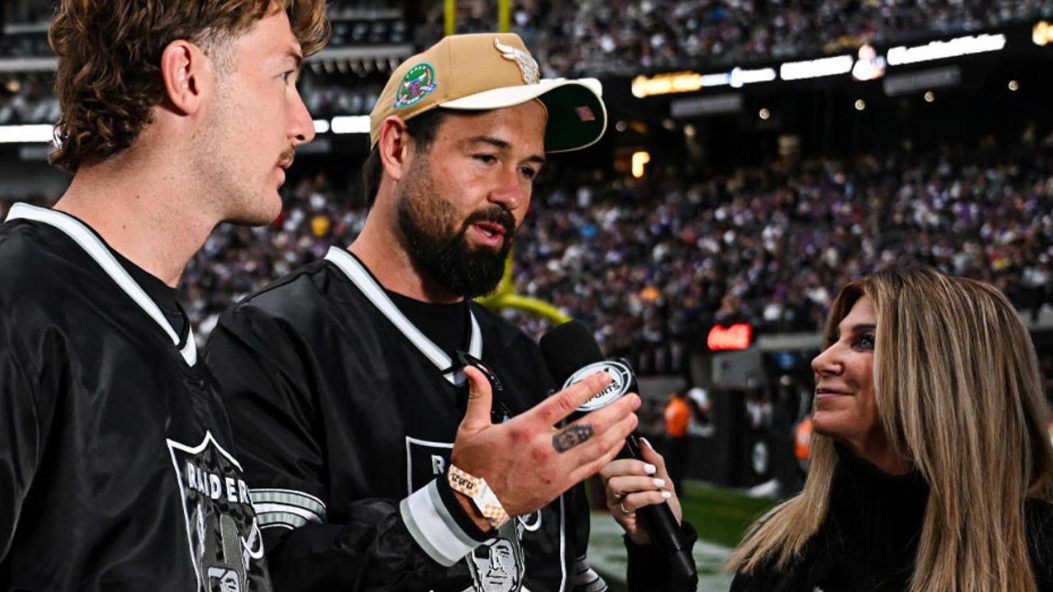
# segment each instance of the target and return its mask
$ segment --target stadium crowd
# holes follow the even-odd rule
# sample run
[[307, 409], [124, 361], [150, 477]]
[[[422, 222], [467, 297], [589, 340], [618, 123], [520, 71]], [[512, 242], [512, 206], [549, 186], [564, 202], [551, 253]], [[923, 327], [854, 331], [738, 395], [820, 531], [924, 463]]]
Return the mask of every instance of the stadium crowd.
[[[762, 331], [812, 331], [818, 328], [837, 289], [852, 279], [892, 265], [921, 263], [995, 283], [1021, 308], [1034, 313], [1051, 300], [1048, 287], [1053, 279], [1053, 143], [1034, 138], [1011, 150], [989, 141], [975, 150], [945, 149], [919, 155], [906, 148], [883, 157], [865, 156], [850, 162], [822, 159], [784, 168], [778, 164], [707, 178], [699, 174], [687, 178], [677, 169], [655, 169], [647, 181], [631, 183], [619, 175], [583, 176], [553, 172], [539, 188], [533, 208], [516, 242], [514, 276], [516, 292], [553, 303], [568, 315], [592, 325], [606, 350], [631, 356], [697, 334], [715, 323], [749, 322]], [[204, 338], [223, 309], [252, 290], [302, 264], [322, 257], [330, 244], [347, 245], [359, 232], [366, 213], [356, 192], [334, 187], [323, 173], [289, 187], [284, 215], [271, 226], [253, 229], [225, 226], [213, 235], [187, 271], [183, 284], [191, 314]], [[508, 312], [535, 336], [549, 328], [546, 322], [524, 314]]]
[[[634, 73], [644, 68], [714, 67], [853, 49], [864, 43], [882, 44], [934, 35], [971, 32], [1037, 17], [1053, 17], [1053, 0], [1000, 0], [917, 2], [905, 0], [770, 0], [621, 0], [609, 1], [518, 0], [512, 4], [512, 26], [533, 49], [545, 76], [593, 76], [615, 73]], [[380, 57], [365, 59], [325, 59], [312, 62], [301, 84], [310, 111], [318, 117], [369, 113], [385, 78], [370, 75], [394, 67], [398, 59]], [[422, 47], [430, 45], [443, 35], [443, 3], [435, 3], [422, 17], [423, 23], [409, 30], [413, 17], [369, 0], [331, 9], [333, 32], [330, 48], [408, 44]], [[58, 104], [51, 91], [50, 73], [17, 73], [0, 78], [0, 125], [54, 122], [58, 115]], [[497, 26], [496, 2], [489, 0], [462, 0], [458, 2], [458, 31], [463, 32], [491, 31]], [[32, 30], [0, 36], [0, 58], [50, 55], [45, 31]], [[30, 17], [43, 20], [50, 12], [38, 10]]]
[[[1053, 278], [1053, 145], [1037, 139], [1009, 151], [991, 141], [975, 150], [944, 149], [919, 155], [908, 148], [882, 157], [866, 156], [850, 162], [820, 159], [785, 168], [778, 164], [707, 178], [699, 174], [685, 178], [678, 168], [655, 169], [646, 181], [632, 183], [617, 175], [583, 175], [552, 173], [539, 189], [531, 213], [516, 241], [514, 275], [517, 292], [553, 303], [565, 313], [595, 326], [607, 350], [628, 353], [696, 334], [715, 323], [749, 322], [761, 330], [797, 331], [817, 329], [836, 290], [847, 281], [888, 266], [921, 263], [995, 283], [1021, 308], [1033, 312], [1051, 300], [1047, 287]], [[285, 212], [272, 225], [258, 228], [220, 227], [188, 268], [183, 282], [188, 312], [205, 337], [223, 308], [274, 278], [324, 255], [330, 244], [347, 245], [359, 232], [366, 213], [356, 192], [333, 186], [324, 174], [305, 178], [287, 189]], [[548, 328], [545, 321], [515, 313], [524, 327], [536, 335]]]
[[58, 100], [54, 95], [49, 77], [41, 73], [7, 78], [0, 86], [0, 125], [39, 124], [56, 122], [60, 114]]
[[[850, 50], [866, 43], [884, 45], [942, 35], [965, 33], [1053, 16], [1053, 0], [946, 0], [918, 2], [911, 0], [583, 0], [515, 0], [511, 12], [511, 26], [535, 52], [545, 76], [593, 76], [616, 73], [630, 73], [649, 68], [716, 67]], [[332, 8], [334, 23], [331, 47], [343, 47], [411, 43], [424, 48], [444, 35], [444, 3], [423, 4], [404, 16], [373, 1], [361, 0]], [[492, 0], [458, 0], [457, 5], [457, 32], [493, 31], [498, 24], [497, 3]], [[0, 57], [50, 55], [43, 31], [35, 34], [0, 35]], [[44, 11], [32, 17], [43, 20], [49, 13]]]
[[316, 118], [327, 118], [336, 116], [359, 115], [369, 115], [383, 87], [365, 83], [351, 87], [335, 80], [333, 76], [325, 74], [308, 74], [301, 88], [305, 103], [312, 116]]
[[0, 57], [7, 58], [32, 57], [37, 57], [51, 55], [51, 51], [47, 41], [46, 36], [43, 31], [14, 35], [0, 35]]
[[[774, 166], [705, 179], [684, 180], [680, 169], [657, 170], [651, 183], [632, 186], [616, 180], [562, 184], [542, 197], [516, 249], [516, 280], [521, 292], [552, 301], [571, 315], [599, 328], [607, 349], [625, 353], [645, 351], [721, 324], [745, 321], [762, 330], [785, 331], [817, 330], [836, 291], [850, 280], [892, 265], [921, 263], [995, 283], [1020, 307], [1035, 313], [1050, 299], [1047, 287], [1053, 268], [1053, 148], [1037, 141], [1008, 151], [991, 142], [969, 152], [947, 148], [923, 155], [907, 149], [882, 157], [866, 156], [853, 161], [819, 160], [792, 167]], [[526, 323], [535, 332], [545, 329], [533, 321]]]
[[[865, 43], [883, 44], [912, 41], [920, 37], [971, 32], [1053, 15], [1053, 2], [1047, 0], [916, 1], [911, 0], [582, 0], [575, 2], [555, 0], [519, 0], [513, 3], [512, 26], [534, 50], [546, 76], [595, 76], [600, 73], [634, 73], [641, 69], [734, 65], [854, 49]], [[492, 30], [497, 20], [495, 2], [484, 0], [463, 0], [458, 3], [458, 31], [465, 32]], [[429, 14], [427, 27], [418, 32], [419, 42], [425, 45], [442, 34], [441, 6]]]
[[[989, 140], [974, 149], [948, 147], [920, 154], [907, 147], [885, 156], [864, 156], [851, 161], [820, 159], [787, 166], [779, 163], [712, 176], [688, 174], [673, 166], [655, 168], [644, 181], [629, 182], [622, 175], [551, 171], [536, 192], [534, 205], [516, 241], [513, 270], [516, 292], [553, 303], [566, 314], [592, 325], [607, 352], [633, 357], [658, 351], [665, 358], [641, 361], [656, 368], [675, 366], [670, 345], [697, 336], [714, 324], [750, 323], [759, 331], [814, 331], [819, 327], [834, 294], [847, 281], [889, 266], [922, 263], [996, 284], [1028, 315], [1053, 299], [1053, 140], [1032, 135], [1011, 149]], [[270, 226], [257, 228], [219, 227], [187, 269], [182, 283], [189, 314], [203, 340], [224, 308], [267, 282], [324, 255], [330, 245], [348, 245], [361, 229], [366, 214], [358, 191], [334, 186], [323, 173], [286, 186], [284, 214]], [[529, 332], [537, 336], [549, 328], [548, 322], [521, 312], [505, 311]]]

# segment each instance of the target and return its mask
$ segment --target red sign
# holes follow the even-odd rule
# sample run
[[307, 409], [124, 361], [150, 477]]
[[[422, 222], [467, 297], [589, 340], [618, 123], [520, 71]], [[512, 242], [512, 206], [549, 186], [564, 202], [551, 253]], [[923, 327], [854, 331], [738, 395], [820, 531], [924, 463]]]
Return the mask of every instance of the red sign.
[[726, 328], [720, 325], [714, 326], [710, 331], [707, 338], [707, 344], [710, 350], [743, 350], [748, 348], [751, 342], [752, 332], [752, 327], [748, 324], [742, 323], [738, 323]]

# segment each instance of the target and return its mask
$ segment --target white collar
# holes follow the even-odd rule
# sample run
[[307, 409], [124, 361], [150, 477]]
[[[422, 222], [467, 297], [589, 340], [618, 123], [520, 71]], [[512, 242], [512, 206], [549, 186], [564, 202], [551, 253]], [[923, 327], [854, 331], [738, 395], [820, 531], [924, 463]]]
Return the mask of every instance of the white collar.
[[[108, 248], [90, 229], [77, 219], [62, 212], [38, 207], [23, 203], [19, 203], [12, 206], [5, 221], [24, 219], [47, 224], [66, 234], [84, 250], [114, 281], [125, 293], [149, 315], [168, 335], [177, 349], [180, 341], [179, 336], [156, 304], [116, 259]], [[191, 327], [185, 346], [179, 350], [187, 365], [194, 366], [197, 360], [197, 353], [194, 335]]]
[[[462, 371], [451, 371], [453, 363], [450, 357], [439, 347], [420, 331], [396, 306], [381, 286], [359, 260], [346, 250], [338, 247], [330, 247], [325, 259], [332, 263], [344, 273], [379, 311], [427, 358], [442, 372], [447, 381], [459, 386], [466, 380]], [[469, 310], [471, 322], [471, 334], [469, 353], [478, 360], [482, 357], [483, 343], [480, 328], [473, 313]]]

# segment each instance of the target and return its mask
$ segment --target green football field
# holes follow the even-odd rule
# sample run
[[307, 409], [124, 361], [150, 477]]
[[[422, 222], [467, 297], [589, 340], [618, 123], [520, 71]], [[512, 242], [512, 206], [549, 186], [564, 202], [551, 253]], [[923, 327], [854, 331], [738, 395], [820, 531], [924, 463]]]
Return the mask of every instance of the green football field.
[[685, 484], [681, 499], [684, 515], [697, 529], [700, 539], [727, 547], [734, 547], [740, 540], [746, 528], [777, 502], [773, 500], [749, 497], [736, 491], [709, 487], [689, 482]]
[[[699, 531], [699, 542], [695, 545], [694, 553], [700, 576], [700, 590], [707, 592], [727, 592], [731, 577], [721, 570], [730, 551], [738, 542], [749, 525], [777, 502], [772, 500], [752, 498], [739, 492], [689, 482], [684, 485], [681, 499], [684, 515]], [[613, 592], [623, 592], [626, 561], [620, 528], [608, 514], [596, 511], [593, 515], [589, 551], [590, 561], [595, 569], [604, 576]]]

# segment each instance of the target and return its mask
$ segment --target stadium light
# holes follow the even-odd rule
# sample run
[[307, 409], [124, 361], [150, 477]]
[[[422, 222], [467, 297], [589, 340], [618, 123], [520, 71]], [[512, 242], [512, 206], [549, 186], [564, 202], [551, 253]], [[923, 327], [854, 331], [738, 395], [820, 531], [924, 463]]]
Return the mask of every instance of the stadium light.
[[328, 120], [322, 119], [313, 120], [314, 129], [316, 134], [320, 134], [327, 133], [330, 129], [330, 124]]
[[631, 82], [631, 92], [635, 97], [640, 98], [677, 93], [694, 92], [706, 87], [725, 86], [730, 83], [730, 73], [708, 74], [703, 74], [691, 71], [660, 73], [653, 76], [638, 75]]
[[856, 110], [861, 112], [865, 110], [866, 108], [866, 103], [863, 99], [859, 99], [855, 101], [854, 106]]
[[769, 120], [771, 116], [770, 110], [766, 108], [761, 108], [758, 115], [761, 120]]
[[340, 116], [332, 118], [330, 130], [335, 134], [370, 133], [370, 117], [366, 115], [358, 116]]
[[1015, 92], [1019, 89], [1019, 85], [1018, 81], [1014, 80], [1010, 80], [1007, 86], [1010, 91]]
[[783, 80], [788, 81], [809, 79], [847, 74], [852, 71], [855, 61], [851, 55], [837, 56], [819, 59], [784, 63], [780, 67], [780, 76]]
[[887, 54], [887, 63], [891, 66], [897, 66], [975, 54], [999, 51], [1005, 48], [1007, 41], [1005, 34], [984, 34], [976, 36], [966, 36], [944, 41], [934, 41], [925, 45], [912, 47], [900, 46], [891, 48]]
[[728, 74], [729, 84], [734, 88], [740, 88], [745, 85], [764, 82], [770, 82], [777, 79], [777, 74], [774, 68], [767, 68], [752, 70], [748, 70], [740, 68], [735, 68]]
[[631, 161], [631, 170], [633, 177], [638, 179], [643, 177], [645, 172], [645, 165], [650, 162], [651, 158], [649, 153], [645, 151], [638, 151], [633, 153]]
[[54, 126], [50, 124], [41, 124], [37, 125], [18, 125], [0, 126], [0, 143], [45, 143], [53, 141]]
[[1048, 22], [1044, 20], [1038, 22], [1033, 26], [1032, 35], [1032, 40], [1035, 45], [1043, 47], [1053, 42], [1053, 26]]
[[633, 79], [631, 89], [634, 96], [641, 99], [650, 96], [697, 91], [703, 87], [702, 74], [695, 72], [686, 71], [660, 74], [650, 77], [640, 75]]
[[718, 74], [708, 74], [702, 76], [702, 81], [703, 87], [725, 86], [730, 84], [730, 73], [722, 73]]
[[936, 100], [935, 94], [931, 91], [927, 91], [924, 95], [923, 97], [926, 103], [932, 103]]

